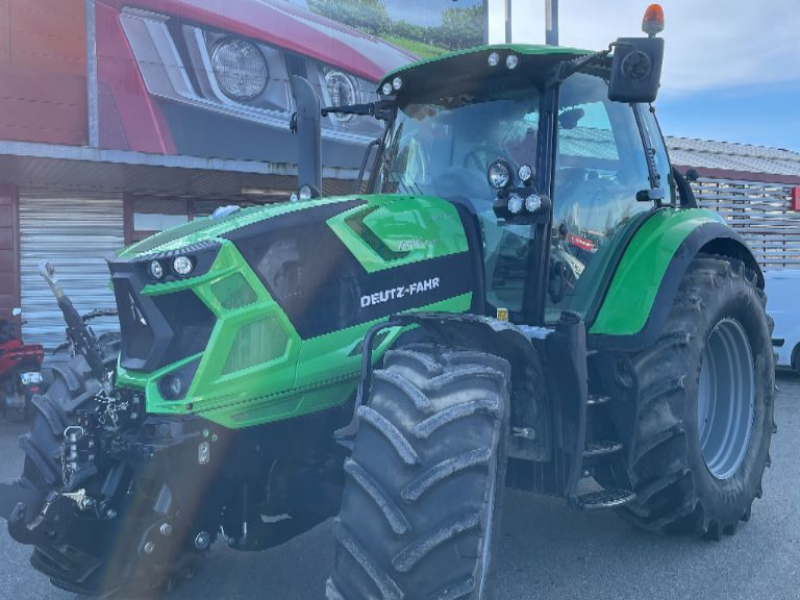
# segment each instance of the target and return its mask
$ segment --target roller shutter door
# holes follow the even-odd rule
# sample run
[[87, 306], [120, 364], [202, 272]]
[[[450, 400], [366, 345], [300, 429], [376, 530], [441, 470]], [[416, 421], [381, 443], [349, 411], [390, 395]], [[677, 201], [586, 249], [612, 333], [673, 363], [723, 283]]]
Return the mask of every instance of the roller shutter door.
[[[39, 262], [44, 259], [49, 260], [55, 265], [58, 280], [81, 314], [100, 308], [114, 308], [115, 303], [105, 258], [124, 246], [124, 226], [122, 195], [64, 194], [51, 191], [39, 192], [29, 190], [20, 192], [20, 259], [22, 306], [27, 324], [23, 330], [28, 341], [42, 344], [49, 349], [55, 348], [64, 341], [64, 322], [50, 289], [39, 274]], [[96, 333], [118, 330], [116, 319], [102, 318], [92, 323]]]

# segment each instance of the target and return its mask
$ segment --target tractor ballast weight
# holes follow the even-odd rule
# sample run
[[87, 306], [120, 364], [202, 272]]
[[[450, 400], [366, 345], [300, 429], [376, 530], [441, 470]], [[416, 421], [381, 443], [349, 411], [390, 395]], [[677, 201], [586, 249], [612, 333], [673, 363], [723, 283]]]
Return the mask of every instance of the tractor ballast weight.
[[[34, 546], [32, 564], [60, 587], [85, 593], [150, 591], [186, 575], [217, 538], [245, 552], [278, 545], [335, 514], [336, 558], [326, 591], [329, 600], [373, 598], [486, 598], [505, 486], [564, 497], [574, 509], [616, 508], [628, 521], [661, 533], [720, 537], [749, 516], [768, 459], [774, 395], [770, 326], [764, 311], [763, 277], [745, 243], [713, 213], [698, 209], [690, 187], [671, 167], [650, 102], [657, 91], [663, 43], [654, 38], [619, 41], [606, 52], [514, 45], [478, 48], [424, 61], [389, 74], [379, 83], [376, 103], [320, 108], [313, 87], [295, 79], [301, 152], [298, 202], [226, 211], [153, 236], [109, 259], [122, 332], [119, 354], [77, 326], [76, 359], [56, 370], [48, 393], [35, 399], [38, 414], [22, 445], [27, 457], [20, 485], [0, 488], [0, 507], [12, 511], [8, 528], [14, 540]], [[329, 114], [381, 119], [387, 125], [369, 169], [368, 194], [319, 199], [318, 123]], [[647, 33], [659, 30], [659, 11], [648, 12]], [[589, 476], [602, 488], [585, 494], [580, 482]]]

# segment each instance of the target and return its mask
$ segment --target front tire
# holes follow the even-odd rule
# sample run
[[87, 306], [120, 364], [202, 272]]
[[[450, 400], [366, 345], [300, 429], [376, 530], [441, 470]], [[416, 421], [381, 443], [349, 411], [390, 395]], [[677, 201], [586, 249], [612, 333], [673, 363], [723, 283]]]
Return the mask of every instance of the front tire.
[[477, 352], [449, 352], [435, 346], [418, 346], [386, 353], [384, 369], [375, 372], [369, 402], [358, 410], [359, 427], [353, 452], [345, 467], [348, 477], [340, 513], [333, 526], [337, 542], [334, 568], [326, 587], [327, 600], [430, 600], [488, 599], [489, 568], [499, 526], [505, 478], [505, 447], [507, 432], [509, 364], [501, 358]]
[[763, 472], [769, 463], [769, 449], [774, 426], [774, 373], [770, 324], [764, 308], [766, 296], [755, 286], [755, 276], [738, 260], [700, 255], [692, 262], [684, 278], [660, 339], [650, 348], [631, 356], [639, 401], [630, 473], [637, 501], [621, 510], [623, 517], [637, 525], [662, 533], [718, 538], [735, 532], [739, 521], [749, 521], [753, 499], [761, 497]]
[[[127, 535], [121, 535], [114, 521], [104, 518], [80, 518], [75, 514], [69, 525], [69, 529], [92, 531], [77, 539], [76, 547], [59, 540], [34, 545], [30, 562], [37, 570], [46, 575], [54, 586], [74, 593], [105, 596], [114, 593], [127, 597], [148, 597], [173, 586], [194, 572], [198, 557], [182, 549], [176, 550], [170, 561], [153, 569], [139, 558], [135, 551], [140, 533], [131, 519]], [[30, 432], [19, 440], [26, 457], [20, 485], [40, 492], [40, 505], [27, 507], [26, 520], [34, 519], [49, 495], [65, 490], [61, 462], [61, 453], [65, 428], [76, 425], [79, 412], [94, 410], [103, 385], [95, 377], [83, 356], [78, 354], [68, 362], [55, 368], [52, 381], [45, 393], [34, 398], [35, 412]], [[108, 371], [114, 369], [119, 349], [119, 335], [107, 334], [100, 339], [104, 365]], [[88, 474], [79, 487], [97, 490], [103, 483], [106, 472]], [[108, 547], [116, 548], [110, 554], [101, 550]], [[109, 536], [116, 536], [117, 540], [108, 545]]]

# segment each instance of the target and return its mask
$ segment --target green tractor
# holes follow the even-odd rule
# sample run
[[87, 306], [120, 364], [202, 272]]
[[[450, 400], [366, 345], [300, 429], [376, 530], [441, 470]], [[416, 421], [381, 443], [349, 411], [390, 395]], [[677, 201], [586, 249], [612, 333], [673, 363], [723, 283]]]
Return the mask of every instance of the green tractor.
[[[717, 215], [697, 208], [691, 189], [670, 163], [653, 110], [664, 51], [657, 24], [647, 19], [649, 37], [620, 39], [604, 52], [516, 45], [485, 47], [434, 58], [387, 75], [379, 85], [380, 100], [368, 105], [324, 108], [386, 121], [366, 183], [369, 192], [348, 197], [318, 198], [318, 174], [309, 176], [297, 202], [223, 212], [157, 235], [120, 252], [109, 264], [121, 322], [121, 340], [100, 340], [84, 325], [50, 271], [45, 271], [67, 319], [76, 357], [56, 370], [48, 393], [33, 400], [39, 414], [21, 444], [27, 456], [21, 480], [0, 490], [12, 538], [33, 547], [32, 564], [57, 586], [80, 593], [153, 592], [190, 573], [215, 540], [245, 552], [277, 546], [332, 516], [337, 550], [326, 592], [328, 600], [487, 599], [505, 487], [563, 497], [576, 510], [614, 509], [623, 519], [655, 532], [721, 538], [749, 519], [754, 498], [759, 497], [773, 429], [773, 357], [761, 272], [746, 244]], [[320, 117], [312, 101], [297, 122], [313, 160], [314, 133], [303, 125]]]

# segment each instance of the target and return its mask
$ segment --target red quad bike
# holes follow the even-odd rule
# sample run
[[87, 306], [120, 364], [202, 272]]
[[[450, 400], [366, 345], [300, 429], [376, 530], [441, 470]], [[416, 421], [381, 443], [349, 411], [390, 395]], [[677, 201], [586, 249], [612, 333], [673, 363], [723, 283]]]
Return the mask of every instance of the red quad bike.
[[[42, 376], [40, 371], [44, 356], [43, 346], [36, 344], [26, 344], [22, 341], [19, 329], [8, 319], [0, 319], [0, 413], [5, 418], [13, 417], [23, 420], [29, 416], [32, 396], [41, 392]], [[21, 309], [14, 309], [12, 316], [17, 319], [21, 314]]]

